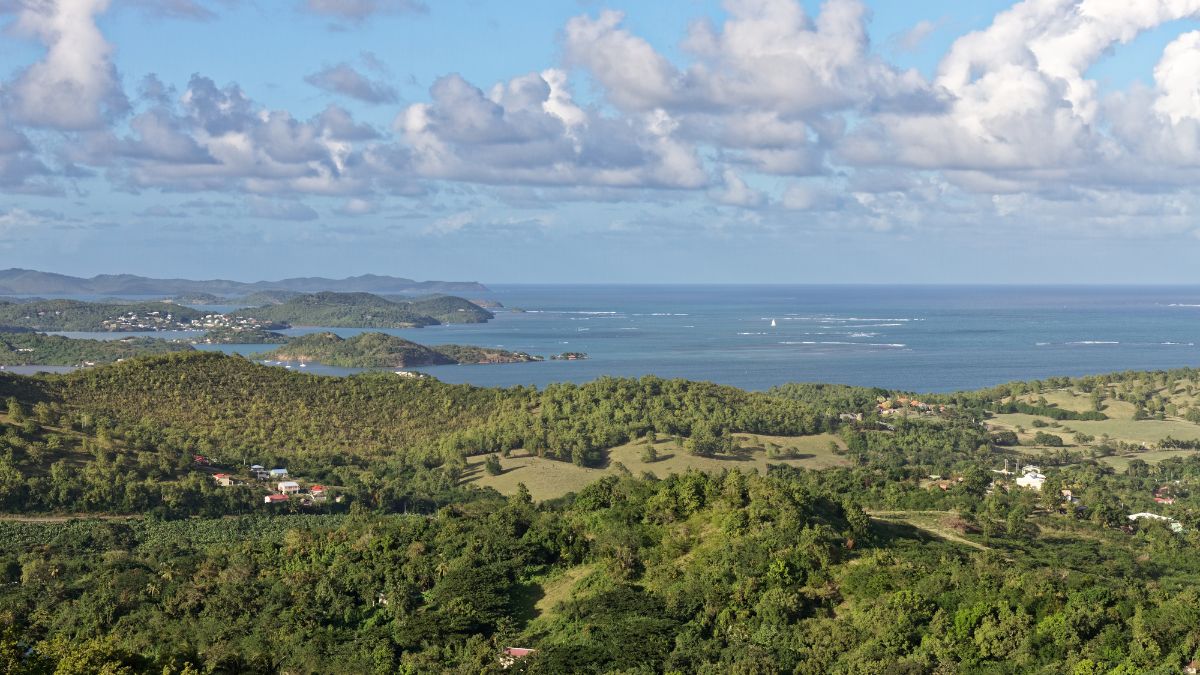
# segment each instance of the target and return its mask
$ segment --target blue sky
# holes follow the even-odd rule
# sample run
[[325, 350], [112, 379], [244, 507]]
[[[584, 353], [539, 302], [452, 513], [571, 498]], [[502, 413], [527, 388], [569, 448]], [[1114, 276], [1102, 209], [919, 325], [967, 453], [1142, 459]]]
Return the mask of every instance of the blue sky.
[[0, 267], [19, 266], [82, 275], [116, 272], [239, 279], [372, 273], [492, 282], [1193, 283], [1200, 236], [1195, 189], [1200, 155], [1200, 0], [1148, 0], [1123, 6], [1101, 0], [879, 2], [767, 0], [645, 2], [426, 0], [0, 0]]

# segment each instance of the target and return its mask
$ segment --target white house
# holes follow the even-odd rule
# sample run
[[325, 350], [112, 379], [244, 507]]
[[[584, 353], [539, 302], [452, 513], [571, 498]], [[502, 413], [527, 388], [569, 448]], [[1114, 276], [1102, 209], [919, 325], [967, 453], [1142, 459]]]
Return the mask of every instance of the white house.
[[283, 494], [295, 494], [300, 492], [300, 484], [294, 481], [284, 481], [277, 484], [278, 491]]
[[288, 470], [285, 468], [276, 468], [270, 470], [269, 474], [271, 478], [284, 478], [288, 476]]
[[1046, 476], [1036, 471], [1028, 472], [1017, 478], [1015, 482], [1018, 486], [1040, 491], [1046, 479]]
[[1172, 518], [1147, 512], [1142, 512], [1129, 515], [1128, 518], [1131, 521], [1136, 521], [1142, 519], [1149, 519], [1168, 522], [1170, 529], [1174, 532], [1178, 533], [1183, 531], [1183, 527], [1181, 523]]

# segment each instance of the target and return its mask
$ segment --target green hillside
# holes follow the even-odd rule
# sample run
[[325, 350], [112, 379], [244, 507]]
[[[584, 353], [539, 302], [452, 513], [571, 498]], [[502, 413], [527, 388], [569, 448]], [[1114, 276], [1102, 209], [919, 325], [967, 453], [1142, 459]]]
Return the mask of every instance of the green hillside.
[[352, 327], [371, 328], [401, 328], [427, 326], [442, 323], [479, 323], [494, 317], [491, 313], [460, 298], [449, 296], [438, 296], [410, 302], [395, 302], [367, 293], [344, 293], [322, 292], [313, 294], [299, 295], [259, 307], [243, 309], [233, 313], [239, 316], [280, 322], [298, 326]]
[[19, 303], [0, 303], [0, 326], [10, 326], [45, 331], [124, 331], [173, 330], [188, 327], [191, 321], [202, 316], [203, 312], [188, 307], [165, 302], [120, 303], [94, 303], [61, 299]]
[[436, 365], [522, 362], [537, 360], [528, 355], [504, 350], [458, 345], [425, 346], [398, 337], [379, 333], [364, 333], [348, 338], [342, 338], [331, 332], [320, 332], [292, 338], [284, 346], [261, 355], [262, 359], [321, 363], [334, 366], [360, 368], [400, 368]]
[[107, 363], [142, 355], [192, 350], [190, 346], [182, 343], [151, 338], [138, 338], [132, 337], [116, 340], [94, 340], [76, 339], [30, 332], [10, 333], [0, 332], [0, 365], [52, 365], [67, 366]]

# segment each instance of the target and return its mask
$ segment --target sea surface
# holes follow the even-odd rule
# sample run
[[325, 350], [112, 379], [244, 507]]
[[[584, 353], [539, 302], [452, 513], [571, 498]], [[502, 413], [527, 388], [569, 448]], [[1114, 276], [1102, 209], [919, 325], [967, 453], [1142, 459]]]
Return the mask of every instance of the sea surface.
[[[419, 369], [447, 382], [502, 386], [589, 381], [602, 376], [657, 376], [712, 381], [757, 390], [793, 381], [848, 383], [932, 393], [979, 388], [1009, 381], [1127, 370], [1200, 366], [1200, 287], [1109, 287], [781, 286], [495, 285], [485, 297], [504, 303], [490, 323], [381, 331], [426, 344], [456, 343], [495, 347], [547, 356], [567, 351], [587, 352], [589, 360], [494, 365], [444, 366]], [[270, 345], [203, 347], [252, 355], [275, 348]], [[327, 329], [346, 337], [364, 331], [358, 329], [295, 328], [284, 333], [298, 334]], [[347, 375], [357, 370], [308, 365], [306, 372]], [[146, 334], [166, 338], [195, 334], [181, 331]], [[66, 333], [71, 336], [112, 338], [129, 335]]]

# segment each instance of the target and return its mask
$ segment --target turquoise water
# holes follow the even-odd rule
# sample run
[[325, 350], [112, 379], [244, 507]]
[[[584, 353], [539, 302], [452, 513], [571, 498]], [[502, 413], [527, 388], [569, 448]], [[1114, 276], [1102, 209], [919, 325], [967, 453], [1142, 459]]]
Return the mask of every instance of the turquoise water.
[[[823, 381], [929, 391], [978, 388], [1017, 379], [1200, 365], [1200, 287], [1110, 287], [716, 286], [494, 286], [488, 296], [524, 313], [500, 310], [490, 323], [382, 331], [427, 344], [454, 343], [490, 346], [545, 355], [571, 351], [588, 352], [590, 360], [478, 366], [443, 366], [420, 369], [446, 381], [492, 386], [588, 381], [604, 375], [637, 376], [645, 374], [720, 382], [758, 390], [789, 381]], [[218, 347], [250, 355], [273, 348], [268, 345]], [[308, 372], [344, 374], [354, 370], [309, 366]], [[363, 331], [356, 329], [331, 329], [345, 337]], [[297, 334], [323, 329], [299, 328], [284, 332]]]

